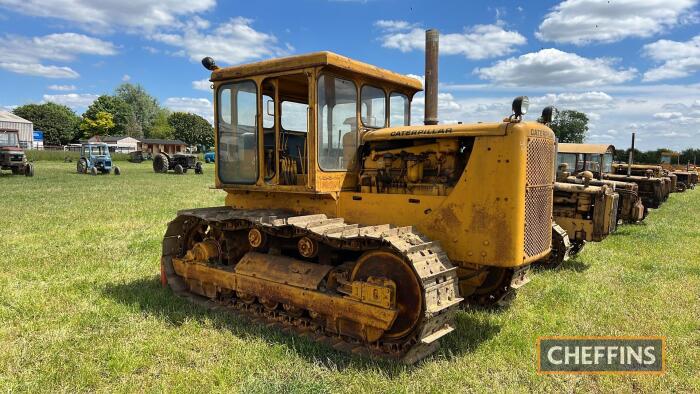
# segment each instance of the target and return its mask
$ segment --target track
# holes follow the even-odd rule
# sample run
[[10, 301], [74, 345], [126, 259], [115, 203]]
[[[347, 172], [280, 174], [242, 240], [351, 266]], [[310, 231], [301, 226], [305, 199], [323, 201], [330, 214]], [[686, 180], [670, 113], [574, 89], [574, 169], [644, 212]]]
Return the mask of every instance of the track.
[[[451, 322], [461, 300], [458, 291], [456, 270], [438, 244], [430, 241], [416, 232], [410, 227], [393, 227], [389, 225], [361, 227], [356, 224], [347, 224], [340, 218], [328, 218], [324, 215], [294, 216], [285, 211], [264, 210], [246, 211], [233, 209], [228, 206], [181, 211], [169, 225], [163, 241], [162, 270], [164, 282], [177, 294], [212, 309], [224, 308], [237, 314], [250, 317], [255, 321], [296, 333], [345, 352], [397, 360], [411, 364], [434, 352], [438, 346], [438, 339], [452, 331]], [[219, 294], [209, 297], [204, 297], [189, 290], [187, 282], [176, 273], [172, 260], [182, 256], [189, 246], [189, 231], [203, 223], [222, 232], [248, 231], [256, 228], [267, 237], [286, 238], [307, 237], [334, 251], [359, 253], [371, 250], [386, 249], [401, 257], [408, 264], [419, 281], [422, 301], [419, 320], [410, 333], [400, 338], [389, 339], [382, 337], [377, 341], [370, 343], [330, 332], [309, 311], [290, 313], [284, 308], [267, 308], [261, 302], [260, 298], [243, 300], [228, 294]], [[223, 272], [230, 272], [232, 268], [220, 265], [209, 264]]]

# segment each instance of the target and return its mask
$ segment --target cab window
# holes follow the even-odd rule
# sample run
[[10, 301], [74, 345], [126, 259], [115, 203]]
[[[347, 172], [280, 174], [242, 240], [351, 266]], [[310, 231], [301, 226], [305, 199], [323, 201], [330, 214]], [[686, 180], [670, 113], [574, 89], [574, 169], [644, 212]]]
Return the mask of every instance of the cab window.
[[283, 129], [287, 131], [292, 131], [307, 132], [308, 106], [307, 104], [300, 103], [289, 101], [282, 101], [281, 106], [281, 124]]
[[353, 156], [343, 152], [355, 152], [357, 141], [357, 89], [355, 84], [351, 81], [324, 74], [318, 79], [318, 162], [321, 169], [329, 171], [347, 170], [351, 164], [349, 158]]
[[612, 173], [613, 154], [611, 153], [605, 153], [603, 157], [603, 167], [602, 169], [603, 173]]
[[568, 165], [568, 171], [572, 173], [576, 171], [576, 154], [568, 153], [559, 153], [558, 155], [558, 159], [557, 168], [562, 164], [564, 163]]
[[217, 99], [218, 103], [218, 152], [217, 156], [219, 177], [223, 183], [230, 183], [251, 184], [255, 183], [258, 177], [257, 162], [258, 143], [256, 122], [257, 114], [257, 88], [254, 82], [249, 80], [220, 86]]
[[389, 126], [393, 127], [402, 126], [410, 126], [409, 109], [409, 101], [407, 96], [403, 94], [394, 92], [390, 96], [390, 109]]
[[361, 94], [361, 114], [363, 125], [367, 127], [376, 128], [381, 128], [385, 126], [386, 108], [386, 96], [383, 90], [373, 86], [367, 85], [362, 87]]

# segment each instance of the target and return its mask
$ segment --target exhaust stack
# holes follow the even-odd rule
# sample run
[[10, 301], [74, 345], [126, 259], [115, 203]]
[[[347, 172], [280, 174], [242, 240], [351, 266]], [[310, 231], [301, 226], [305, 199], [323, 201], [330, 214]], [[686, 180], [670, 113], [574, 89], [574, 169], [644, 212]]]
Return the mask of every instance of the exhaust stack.
[[435, 29], [426, 30], [425, 55], [425, 98], [424, 125], [436, 125], [438, 122], [438, 66], [439, 44], [439, 32]]
[[635, 139], [635, 132], [632, 133], [632, 137], [631, 148], [629, 154], [628, 161], [627, 176], [631, 176], [631, 171], [634, 159]]

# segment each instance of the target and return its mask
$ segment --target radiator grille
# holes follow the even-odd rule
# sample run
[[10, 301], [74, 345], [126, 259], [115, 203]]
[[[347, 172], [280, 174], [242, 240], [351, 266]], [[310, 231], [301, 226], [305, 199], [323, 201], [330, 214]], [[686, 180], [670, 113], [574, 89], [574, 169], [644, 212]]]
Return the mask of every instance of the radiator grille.
[[554, 145], [551, 140], [536, 138], [532, 138], [528, 140], [527, 161], [527, 182], [528, 186], [538, 186], [549, 185], [553, 182], [554, 170]]
[[555, 154], [553, 141], [547, 139], [531, 138], [528, 142], [526, 172], [525, 208], [524, 251], [526, 258], [538, 255], [548, 250], [551, 246], [551, 226], [553, 203], [553, 190], [554, 162]]

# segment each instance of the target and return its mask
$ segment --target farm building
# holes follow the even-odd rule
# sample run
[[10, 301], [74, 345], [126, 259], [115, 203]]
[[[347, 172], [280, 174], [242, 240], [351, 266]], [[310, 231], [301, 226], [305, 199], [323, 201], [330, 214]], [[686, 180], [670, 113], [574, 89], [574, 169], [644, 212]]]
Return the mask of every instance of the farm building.
[[164, 152], [170, 154], [178, 152], [182, 152], [186, 150], [187, 143], [179, 140], [153, 139], [140, 139], [140, 147], [139, 149], [145, 153], [158, 154], [156, 153]]
[[33, 146], [33, 123], [18, 116], [10, 112], [0, 111], [0, 130], [7, 131], [18, 131], [20, 144], [23, 149], [31, 149]]
[[132, 137], [124, 136], [93, 136], [87, 142], [101, 142], [106, 143], [111, 151], [116, 152], [128, 153], [137, 150], [139, 146], [139, 140]]

